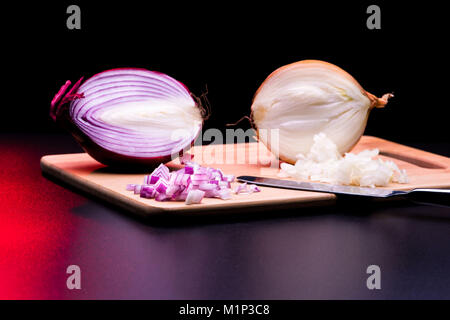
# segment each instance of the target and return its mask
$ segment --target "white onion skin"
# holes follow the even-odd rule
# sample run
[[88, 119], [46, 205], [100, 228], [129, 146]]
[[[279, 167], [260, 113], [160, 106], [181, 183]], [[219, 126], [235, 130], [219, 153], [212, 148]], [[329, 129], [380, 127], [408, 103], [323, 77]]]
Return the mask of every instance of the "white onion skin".
[[[303, 60], [280, 67], [268, 76], [255, 93], [251, 109], [251, 115], [252, 123], [256, 130], [258, 138], [281, 160], [293, 164], [297, 161], [296, 155], [300, 153], [306, 154], [313, 143], [313, 136], [320, 132], [311, 132], [311, 134], [302, 134], [303, 128], [295, 129], [271, 126], [269, 119], [279, 116], [272, 108], [277, 107], [277, 103], [281, 103], [283, 113], [287, 110], [316, 113], [312, 108], [320, 108], [320, 101], [315, 104], [308, 101], [308, 94], [316, 99], [321, 98], [320, 93], [328, 87], [340, 88], [339, 84], [350, 91], [344, 91], [345, 96], [349, 95], [349, 100], [356, 105], [358, 103], [368, 110], [359, 111], [359, 119], [353, 120], [355, 127], [351, 136], [330, 136], [331, 139], [335, 138], [340, 141], [334, 141], [338, 146], [338, 151], [342, 154], [349, 151], [357, 144], [365, 129], [370, 111], [374, 108], [383, 108], [392, 94], [386, 94], [382, 98], [378, 98], [364, 90], [361, 86], [352, 76], [342, 69], [330, 63], [317, 60]], [[279, 129], [279, 148], [275, 147], [267, 137], [260, 134], [260, 129]], [[295, 84], [304, 85], [302, 81], [309, 82], [312, 78], [311, 85], [302, 88], [309, 91], [301, 92], [296, 90]], [[291, 93], [295, 99], [305, 99], [307, 103], [303, 105], [297, 105], [295, 100], [289, 100]], [[316, 71], [323, 75], [319, 84], [313, 76]], [[331, 114], [324, 114], [323, 127], [326, 128], [327, 117], [331, 117]], [[333, 108], [327, 108], [325, 112], [332, 112]]]
[[[71, 134], [83, 149], [86, 152], [93, 158], [99, 162], [105, 165], [122, 169], [141, 170], [147, 170], [152, 167], [158, 166], [159, 164], [168, 162], [172, 160], [174, 156], [182, 156], [183, 152], [189, 149], [193, 144], [198, 135], [201, 132], [202, 120], [200, 125], [196, 136], [195, 136], [180, 148], [169, 154], [159, 156], [145, 157], [119, 153], [101, 146], [97, 143], [76, 124], [71, 113], [72, 103], [63, 105], [56, 111], [55, 119], [57, 123]], [[86, 81], [105, 73], [123, 70], [129, 72], [135, 70], [138, 72], [151, 72], [147, 70], [138, 68], [119, 68], [104, 71], [93, 76]], [[189, 91], [185, 85], [177, 81], [178, 85], [183, 87], [188, 93]], [[75, 92], [79, 95], [82, 90], [82, 86]], [[80, 99], [89, 99], [89, 97], [84, 97]], [[153, 73], [158, 74], [158, 72], [150, 71]]]

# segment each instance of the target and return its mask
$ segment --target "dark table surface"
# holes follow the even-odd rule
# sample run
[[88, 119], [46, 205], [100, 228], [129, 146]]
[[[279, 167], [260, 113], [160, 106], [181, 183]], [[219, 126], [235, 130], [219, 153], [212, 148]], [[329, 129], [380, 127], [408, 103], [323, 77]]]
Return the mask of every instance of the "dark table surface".
[[[361, 202], [345, 202], [326, 207], [187, 220], [165, 219], [161, 221], [143, 221], [118, 210], [74, 192], [44, 178], [40, 173], [39, 160], [42, 155], [70, 152], [80, 152], [79, 148], [68, 135], [40, 134], [0, 134], [0, 297], [4, 299], [371, 299], [450, 298], [450, 208], [427, 206], [401, 201], [385, 203]], [[368, 290], [366, 286], [366, 268], [373, 264], [381, 267], [381, 290]], [[69, 290], [66, 286], [68, 265], [78, 265], [81, 269], [81, 290]], [[416, 144], [429, 151], [449, 156], [449, 145], [445, 143]]]

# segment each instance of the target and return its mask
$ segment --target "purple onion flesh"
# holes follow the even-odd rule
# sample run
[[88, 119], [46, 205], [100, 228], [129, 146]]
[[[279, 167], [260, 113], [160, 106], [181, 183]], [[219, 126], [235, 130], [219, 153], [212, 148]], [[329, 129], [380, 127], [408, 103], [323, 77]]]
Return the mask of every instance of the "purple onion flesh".
[[169, 76], [162, 73], [136, 68], [111, 69], [97, 74], [82, 83], [82, 78], [70, 88], [70, 80], [63, 85], [52, 101], [50, 114], [53, 119], [69, 131], [88, 154], [98, 161], [106, 165], [127, 167], [138, 166], [154, 166], [168, 161], [188, 150], [200, 132], [203, 122], [202, 111], [183, 84]]

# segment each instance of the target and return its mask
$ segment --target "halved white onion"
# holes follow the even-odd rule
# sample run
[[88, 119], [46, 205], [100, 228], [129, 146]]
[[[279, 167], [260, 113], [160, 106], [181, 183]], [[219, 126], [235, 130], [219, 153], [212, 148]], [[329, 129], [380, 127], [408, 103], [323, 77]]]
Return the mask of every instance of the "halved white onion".
[[[315, 60], [304, 60], [281, 67], [276, 70], [265, 80], [256, 93], [251, 107], [252, 113], [252, 120], [256, 128], [259, 139], [276, 155], [281, 159], [290, 163], [295, 163], [297, 154], [307, 154], [312, 147], [314, 134], [325, 133], [336, 145], [340, 154], [347, 152], [357, 143], [364, 131], [367, 121], [369, 112], [373, 107], [382, 108], [393, 94], [386, 94], [382, 98], [378, 98], [364, 90], [353, 77], [339, 67], [326, 62]], [[278, 135], [268, 134], [270, 130], [278, 130]], [[274, 136], [278, 138], [276, 142], [271, 140]]]

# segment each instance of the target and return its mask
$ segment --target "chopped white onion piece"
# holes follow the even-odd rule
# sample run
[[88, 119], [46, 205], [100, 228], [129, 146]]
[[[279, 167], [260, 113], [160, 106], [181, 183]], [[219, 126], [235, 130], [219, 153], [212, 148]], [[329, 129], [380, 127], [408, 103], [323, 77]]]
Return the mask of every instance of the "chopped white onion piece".
[[327, 183], [362, 186], [366, 187], [387, 186], [390, 182], [403, 183], [408, 183], [409, 179], [405, 170], [400, 170], [394, 162], [390, 161], [384, 161], [380, 159], [374, 159], [379, 153], [379, 149], [365, 150], [357, 154], [351, 153], [347, 153], [342, 157], [339, 153], [336, 144], [323, 133], [314, 136], [314, 142], [310, 150], [306, 155], [300, 154], [297, 157], [297, 162], [293, 165], [286, 163], [281, 164], [281, 170], [279, 176], [284, 177], [291, 177], [302, 180], [308, 179]]

